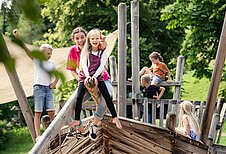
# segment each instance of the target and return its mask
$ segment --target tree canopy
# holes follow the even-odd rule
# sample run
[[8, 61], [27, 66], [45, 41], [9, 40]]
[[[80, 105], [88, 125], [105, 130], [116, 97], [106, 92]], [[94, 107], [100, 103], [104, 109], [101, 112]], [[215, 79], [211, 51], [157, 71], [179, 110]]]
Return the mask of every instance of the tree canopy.
[[[226, 9], [226, 4], [224, 0], [194, 0], [188, 1], [178, 0], [173, 3], [165, 7], [162, 11], [161, 19], [168, 22], [167, 28], [172, 30], [179, 27], [185, 29], [183, 30], [186, 32], [180, 53], [185, 56], [186, 60], [186, 64], [189, 65], [190, 69], [195, 71], [194, 75], [199, 78], [201, 78], [204, 76], [210, 78], [212, 73], [212, 69], [213, 61], [215, 58], [218, 46], [225, 13]], [[226, 80], [226, 73], [224, 70], [224, 74], [222, 80]]]

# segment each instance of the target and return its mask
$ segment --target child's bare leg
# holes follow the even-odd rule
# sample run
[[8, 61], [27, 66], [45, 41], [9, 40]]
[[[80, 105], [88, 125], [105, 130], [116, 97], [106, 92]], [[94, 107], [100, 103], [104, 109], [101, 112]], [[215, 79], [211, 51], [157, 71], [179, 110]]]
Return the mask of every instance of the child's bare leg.
[[51, 119], [51, 122], [54, 118], [55, 111], [49, 111], [47, 112]]
[[119, 117], [115, 117], [112, 122], [116, 124], [117, 128], [122, 129], [122, 126], [118, 118]]
[[159, 82], [157, 80], [153, 79], [151, 82], [151, 85], [157, 85]]
[[140, 70], [139, 75], [140, 76], [141, 76], [145, 74], [149, 74], [152, 73], [148, 67], [144, 67]]

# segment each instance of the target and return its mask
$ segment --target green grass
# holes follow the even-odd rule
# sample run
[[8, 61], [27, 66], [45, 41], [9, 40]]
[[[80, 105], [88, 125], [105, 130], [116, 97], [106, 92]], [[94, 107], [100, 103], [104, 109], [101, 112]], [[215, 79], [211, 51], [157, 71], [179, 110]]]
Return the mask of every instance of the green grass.
[[[182, 95], [181, 99], [184, 100], [190, 100], [205, 101], [207, 98], [209, 88], [210, 84], [210, 80], [206, 78], [199, 79], [192, 77], [192, 73], [194, 72], [189, 72], [183, 75], [183, 77], [182, 89], [183, 89]], [[226, 87], [226, 82], [221, 82], [220, 85], [220, 90]]]
[[26, 154], [30, 151], [34, 144], [31, 137], [29, 132], [27, 128], [28, 127], [23, 127], [25, 128], [15, 128], [6, 133], [10, 134], [8, 135], [10, 136], [8, 142], [4, 144], [7, 144], [7, 148], [3, 151], [0, 151], [1, 154]]

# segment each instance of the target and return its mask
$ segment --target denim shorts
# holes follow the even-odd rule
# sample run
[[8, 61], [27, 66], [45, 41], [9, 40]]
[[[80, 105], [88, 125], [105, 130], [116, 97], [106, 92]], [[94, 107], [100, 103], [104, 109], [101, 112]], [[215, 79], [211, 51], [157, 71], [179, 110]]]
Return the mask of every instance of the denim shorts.
[[34, 85], [34, 94], [33, 92], [34, 100], [34, 111], [37, 112], [42, 112], [44, 108], [47, 112], [49, 111], [53, 111], [55, 110], [54, 107], [54, 102], [52, 90], [48, 87], [50, 86], [37, 85]]
[[153, 80], [155, 80], [159, 83], [163, 81], [161, 77], [151, 74], [150, 73], [150, 78]]

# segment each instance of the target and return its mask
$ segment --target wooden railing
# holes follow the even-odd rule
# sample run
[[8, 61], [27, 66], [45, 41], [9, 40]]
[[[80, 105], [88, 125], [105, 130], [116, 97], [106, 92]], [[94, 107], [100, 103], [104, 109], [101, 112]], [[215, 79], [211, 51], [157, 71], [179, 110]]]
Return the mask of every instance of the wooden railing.
[[[176, 114], [176, 122], [178, 125], [179, 105], [183, 100], [171, 100], [165, 99], [157, 100], [144, 98], [140, 100], [139, 110], [141, 114], [139, 118], [136, 120], [138, 120], [145, 123], [150, 123], [154, 125], [156, 125], [160, 127], [166, 127], [166, 115], [168, 112], [172, 112]], [[215, 113], [212, 120], [212, 125], [210, 130], [209, 138], [211, 142], [219, 144], [222, 131], [224, 123], [226, 107], [226, 104], [225, 99], [219, 99], [215, 108]], [[206, 103], [205, 101], [190, 101], [192, 102], [194, 106], [193, 111], [197, 118], [200, 125], [201, 127], [202, 123], [203, 115]], [[83, 113], [84, 117], [88, 117], [94, 114], [96, 107], [94, 102], [87, 102], [83, 104]], [[127, 113], [133, 114], [132, 113], [132, 104], [132, 100], [127, 98], [126, 103], [127, 109]], [[117, 100], [113, 102], [117, 105]], [[134, 116], [130, 116], [126, 118], [131, 118]]]

